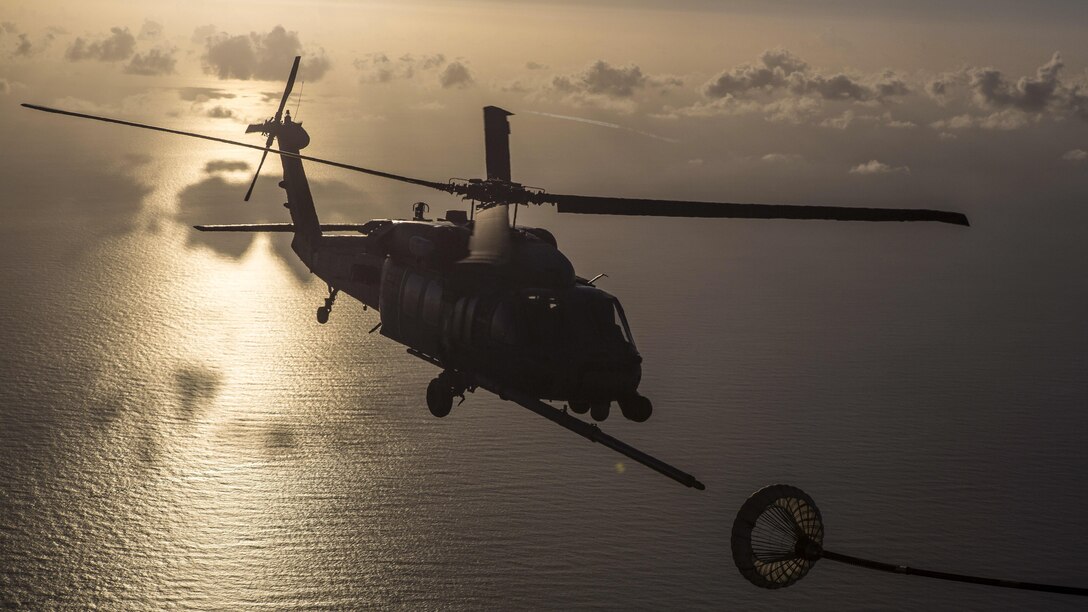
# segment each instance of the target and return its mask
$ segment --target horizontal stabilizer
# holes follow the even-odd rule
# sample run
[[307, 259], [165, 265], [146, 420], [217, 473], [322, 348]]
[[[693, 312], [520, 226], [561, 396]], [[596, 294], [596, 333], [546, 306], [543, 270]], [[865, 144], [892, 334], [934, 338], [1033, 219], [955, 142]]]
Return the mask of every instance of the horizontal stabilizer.
[[[295, 224], [287, 223], [267, 223], [265, 224], [237, 224], [215, 225], [195, 225], [194, 228], [200, 231], [223, 232], [295, 232]], [[368, 233], [370, 227], [361, 223], [351, 223], [347, 224], [320, 224], [321, 231], [357, 231], [361, 233]]]

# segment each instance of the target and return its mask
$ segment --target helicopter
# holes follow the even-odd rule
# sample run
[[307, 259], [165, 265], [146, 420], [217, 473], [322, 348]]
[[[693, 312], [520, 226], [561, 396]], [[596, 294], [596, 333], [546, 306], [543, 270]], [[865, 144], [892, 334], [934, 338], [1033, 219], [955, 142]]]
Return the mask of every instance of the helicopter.
[[[869, 221], [932, 221], [969, 226], [964, 214], [938, 210], [698, 202], [554, 194], [511, 181], [509, 111], [491, 105], [483, 108], [486, 178], [437, 182], [367, 168], [301, 154], [310, 143], [309, 133], [284, 110], [296, 78], [301, 57], [295, 57], [277, 112], [264, 122], [249, 125], [245, 132], [266, 135], [264, 147], [195, 133], [24, 103], [30, 109], [225, 143], [263, 151], [244, 200], [248, 201], [269, 152], [280, 156], [290, 223], [214, 225], [196, 225], [196, 230], [216, 232], [291, 232], [291, 247], [309, 271], [327, 283], [328, 295], [316, 312], [317, 323], [326, 324], [341, 292], [380, 312], [380, 321], [371, 330], [407, 347], [407, 352], [441, 369], [426, 387], [426, 405], [435, 418], [450, 415], [454, 399], [481, 388], [529, 409], [593, 441], [604, 444], [688, 486], [703, 489], [699, 480], [602, 432], [598, 427], [569, 414], [566, 409], [604, 422], [614, 402], [625, 418], [640, 423], [651, 418], [653, 402], [638, 392], [643, 362], [619, 299], [594, 284], [601, 277], [581, 278], [548, 229], [512, 225], [509, 207], [523, 205], [555, 205], [559, 213], [713, 218], [810, 219]], [[428, 204], [414, 203], [412, 219], [376, 219], [361, 223], [321, 224], [303, 166], [304, 161], [328, 165], [453, 194], [469, 202], [468, 210], [449, 210], [442, 219], [427, 219]], [[546, 401], [566, 402], [562, 410], [551, 407]]]

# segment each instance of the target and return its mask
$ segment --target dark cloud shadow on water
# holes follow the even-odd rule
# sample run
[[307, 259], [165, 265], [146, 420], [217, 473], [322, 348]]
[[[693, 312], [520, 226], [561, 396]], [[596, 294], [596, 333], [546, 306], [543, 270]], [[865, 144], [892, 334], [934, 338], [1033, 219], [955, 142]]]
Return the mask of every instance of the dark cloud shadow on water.
[[73, 164], [66, 168], [62, 177], [52, 172], [38, 172], [23, 174], [19, 186], [20, 206], [5, 206], [6, 223], [51, 221], [63, 224], [76, 224], [97, 236], [125, 234], [135, 229], [135, 218], [142, 210], [144, 198], [152, 191], [151, 187], [120, 171], [115, 171], [87, 162]]
[[290, 426], [283, 424], [277, 424], [269, 427], [266, 436], [266, 448], [271, 451], [286, 451], [293, 450], [298, 444], [296, 432]]
[[217, 395], [222, 385], [222, 377], [218, 372], [203, 366], [186, 365], [178, 368], [174, 373], [175, 389], [178, 395], [180, 412], [179, 416], [186, 421], [190, 421], [199, 417], [208, 407]]
[[[213, 160], [206, 164], [207, 177], [182, 189], [178, 197], [177, 221], [189, 226], [200, 224], [281, 223], [291, 221], [283, 204], [286, 198], [283, 190], [278, 187], [280, 177], [276, 167], [267, 165], [257, 182], [252, 199], [247, 203], [242, 200], [252, 167], [248, 163], [229, 160]], [[373, 211], [366, 193], [343, 182], [310, 180], [311, 188], [321, 220], [325, 222], [368, 221]], [[235, 259], [241, 259], [257, 239], [258, 233], [201, 232], [194, 230], [188, 234], [188, 245], [207, 248], [220, 255]], [[270, 235], [271, 252], [282, 260], [300, 281], [306, 282], [314, 278], [290, 248], [290, 234], [276, 233]]]
[[6, 196], [0, 203], [0, 212], [3, 216], [3, 230], [8, 230], [12, 239], [31, 247], [19, 254], [27, 254], [47, 245], [50, 261], [73, 261], [85, 256], [88, 251], [102, 245], [106, 240], [131, 233], [138, 228], [138, 218], [153, 187], [134, 176], [132, 169], [145, 165], [152, 159], [145, 153], [125, 153], [124, 141], [112, 134], [105, 134], [93, 141], [82, 138], [83, 131], [69, 124], [20, 115], [23, 122], [8, 122], [0, 126], [6, 138], [4, 151], [0, 153], [0, 162], [13, 180], [6, 187]]
[[236, 94], [230, 92], [223, 89], [204, 87], [182, 87], [177, 89], [179, 97], [183, 100], [188, 101], [204, 101], [216, 99], [231, 99], [236, 97]]

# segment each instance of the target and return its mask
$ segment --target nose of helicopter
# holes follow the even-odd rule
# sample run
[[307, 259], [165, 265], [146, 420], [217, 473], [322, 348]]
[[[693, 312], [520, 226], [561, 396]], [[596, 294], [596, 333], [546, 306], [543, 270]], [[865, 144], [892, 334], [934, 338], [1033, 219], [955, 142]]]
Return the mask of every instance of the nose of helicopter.
[[641, 377], [641, 357], [636, 355], [618, 359], [603, 360], [599, 359], [585, 361], [576, 367], [578, 396], [592, 399], [613, 400], [629, 395], [637, 390]]

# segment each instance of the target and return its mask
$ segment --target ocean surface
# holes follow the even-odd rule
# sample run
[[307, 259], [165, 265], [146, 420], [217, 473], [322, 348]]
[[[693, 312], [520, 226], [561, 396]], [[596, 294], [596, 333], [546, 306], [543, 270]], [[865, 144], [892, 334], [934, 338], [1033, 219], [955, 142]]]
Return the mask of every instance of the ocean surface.
[[[1086, 604], [1077, 598], [883, 575], [822, 560], [798, 585], [768, 592], [746, 583], [733, 565], [728, 546], [733, 517], [747, 496], [766, 484], [790, 483], [812, 494], [823, 513], [829, 550], [937, 570], [1088, 587], [1088, 323], [1085, 212], [1055, 214], [963, 199], [974, 226], [561, 218], [552, 210], [521, 211], [518, 222], [550, 227], [582, 276], [608, 273], [601, 286], [621, 298], [645, 361], [642, 391], [656, 403], [653, 418], [639, 425], [614, 416], [604, 430], [697, 476], [708, 490], [690, 490], [511, 404], [479, 391], [441, 421], [427, 413], [423, 392], [437, 371], [378, 334], [367, 335], [378, 314], [341, 297], [327, 326], [313, 320], [326, 290], [286, 262], [286, 238], [194, 237], [187, 223], [225, 220], [178, 212], [189, 201], [231, 210], [229, 221], [245, 221], [244, 175], [206, 178], [183, 150], [152, 161], [138, 157], [109, 190], [91, 159], [73, 178], [27, 168], [0, 233], [0, 604], [31, 609], [408, 609], [1075, 610]], [[276, 163], [254, 197], [275, 200]], [[362, 207], [351, 218], [383, 215]]]

